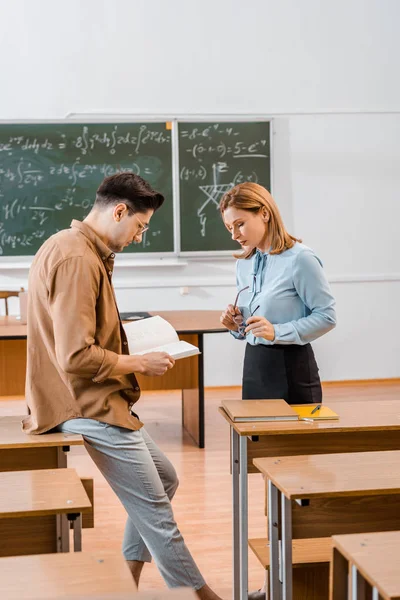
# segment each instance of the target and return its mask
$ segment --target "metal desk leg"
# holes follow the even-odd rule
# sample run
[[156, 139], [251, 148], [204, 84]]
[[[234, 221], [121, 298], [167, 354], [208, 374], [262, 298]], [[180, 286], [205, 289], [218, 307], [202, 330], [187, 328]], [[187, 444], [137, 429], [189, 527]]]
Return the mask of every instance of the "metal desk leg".
[[240, 506], [240, 600], [248, 600], [248, 484], [247, 461], [247, 437], [240, 435], [239, 444], [239, 484]]
[[198, 346], [200, 353], [198, 356], [199, 384], [199, 448], [205, 448], [205, 409], [204, 386], [204, 339], [203, 334], [198, 333]]
[[356, 566], [352, 564], [351, 569], [351, 600], [365, 600], [366, 596], [366, 582], [365, 580], [358, 571]]
[[82, 513], [71, 513], [67, 515], [68, 521], [72, 523], [73, 532], [74, 546], [74, 552], [80, 552], [82, 549]]
[[80, 514], [78, 515], [77, 515], [73, 523], [73, 527], [74, 547], [74, 552], [78, 552], [82, 551], [82, 515]]
[[375, 587], [373, 587], [372, 598], [372, 600], [379, 600], [379, 592], [377, 588]]
[[[70, 547], [69, 540], [69, 523], [66, 515], [60, 514], [56, 516], [56, 524], [57, 546], [57, 552], [69, 552]], [[70, 446], [65, 446], [61, 447], [57, 447], [57, 468], [67, 468], [67, 454], [70, 450]]]
[[70, 525], [66, 515], [64, 514], [57, 514], [56, 517], [56, 524], [57, 546], [57, 552], [69, 552], [70, 549], [69, 544], [69, 533]]
[[281, 509], [282, 531], [282, 574], [283, 592], [282, 594], [283, 600], [292, 600], [293, 596], [292, 581], [292, 511], [291, 500], [285, 497], [283, 493], [281, 495]]
[[240, 437], [231, 426], [231, 468], [232, 478], [233, 500], [233, 600], [239, 600], [240, 596], [240, 509], [239, 486], [239, 439]]
[[279, 579], [279, 546], [278, 523], [278, 490], [272, 482], [268, 478], [268, 526], [270, 549], [270, 563], [269, 576], [270, 598], [272, 600], [280, 600], [281, 585]]
[[69, 446], [64, 446], [62, 447], [57, 447], [57, 468], [67, 468], [67, 452], [71, 451]]
[[204, 395], [204, 361], [203, 334], [198, 333], [196, 343], [201, 353], [197, 355], [198, 367], [198, 378], [195, 386], [190, 389], [182, 389], [182, 424], [187, 433], [189, 434], [199, 448], [205, 448], [205, 418]]

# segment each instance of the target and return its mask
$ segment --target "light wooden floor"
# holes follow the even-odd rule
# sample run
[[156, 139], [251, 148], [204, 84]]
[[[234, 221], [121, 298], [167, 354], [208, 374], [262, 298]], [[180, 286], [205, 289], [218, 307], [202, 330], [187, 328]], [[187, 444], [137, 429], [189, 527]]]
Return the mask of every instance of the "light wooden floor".
[[[136, 408], [149, 433], [168, 456], [176, 467], [180, 481], [180, 487], [173, 502], [176, 519], [188, 546], [208, 583], [221, 597], [231, 598], [232, 558], [231, 478], [229, 474], [229, 431], [225, 422], [217, 411], [221, 398], [240, 398], [240, 388], [216, 388], [206, 390], [206, 450], [200, 450], [192, 445], [181, 429], [181, 408], [179, 392], [144, 392]], [[75, 467], [80, 475], [95, 477], [95, 528], [83, 530], [83, 550], [111, 549], [119, 553], [125, 521], [125, 511], [82, 447], [74, 447], [69, 458], [69, 466]], [[400, 383], [378, 383], [324, 386], [324, 401], [328, 403], [331, 397], [345, 402], [349, 397], [363, 401], [400, 397]], [[264, 536], [266, 524], [263, 514], [263, 482], [260, 476], [253, 475], [249, 477], [249, 537]], [[145, 566], [140, 587], [143, 591], [165, 587], [154, 564]], [[262, 584], [263, 571], [251, 553], [249, 559], [249, 587], [254, 590]], [[25, 413], [24, 403], [20, 401], [2, 401], [0, 405], [0, 415]]]

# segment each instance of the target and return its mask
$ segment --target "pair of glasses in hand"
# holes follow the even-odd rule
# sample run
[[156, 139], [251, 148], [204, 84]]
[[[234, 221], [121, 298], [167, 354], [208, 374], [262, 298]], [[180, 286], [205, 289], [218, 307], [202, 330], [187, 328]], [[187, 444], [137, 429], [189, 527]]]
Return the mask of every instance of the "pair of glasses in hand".
[[[233, 319], [238, 326], [238, 332], [241, 336], [245, 336], [246, 335], [245, 330], [247, 325], [245, 321], [244, 323], [243, 317], [241, 314], [240, 315], [236, 315]], [[259, 304], [250, 314], [249, 317], [253, 316], [260, 306]], [[239, 324], [239, 320], [240, 318], [240, 322]]]
[[[233, 316], [233, 320], [238, 327], [238, 332], [240, 335], [244, 335], [244, 330], [246, 326], [243, 321], [243, 316], [241, 313]], [[247, 286], [238, 291], [233, 307], [234, 311], [236, 309], [238, 300], [241, 293], [246, 290], [251, 286]]]
[[[238, 314], [233, 316], [233, 320], [238, 327], [238, 331], [239, 335], [244, 336], [245, 336], [246, 321], [244, 323], [244, 319], [242, 314]], [[250, 288], [249, 287], [248, 285], [240, 290], [239, 291], [236, 297], [235, 302], [233, 306], [234, 309], [236, 309], [237, 304], [240, 294], [244, 291]], [[250, 314], [250, 316], [253, 316], [256, 311], [258, 310], [259, 306], [259, 304]]]

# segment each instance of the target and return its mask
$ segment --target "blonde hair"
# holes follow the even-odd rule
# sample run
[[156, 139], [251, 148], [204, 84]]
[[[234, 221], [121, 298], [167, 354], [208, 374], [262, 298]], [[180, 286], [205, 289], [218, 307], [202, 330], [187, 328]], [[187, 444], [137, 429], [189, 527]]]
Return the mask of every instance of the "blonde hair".
[[[270, 194], [265, 188], [258, 184], [250, 182], [246, 182], [237, 185], [227, 192], [222, 198], [220, 202], [220, 210], [222, 218], [226, 209], [230, 207], [255, 213], [259, 211], [263, 208], [267, 210], [269, 217], [268, 225], [271, 239], [271, 245], [270, 254], [279, 254], [292, 247], [297, 242], [303, 241], [296, 238], [288, 233], [284, 225], [280, 212], [276, 203]], [[256, 248], [250, 248], [241, 253], [234, 253], [235, 258], [250, 258], [255, 252]]]

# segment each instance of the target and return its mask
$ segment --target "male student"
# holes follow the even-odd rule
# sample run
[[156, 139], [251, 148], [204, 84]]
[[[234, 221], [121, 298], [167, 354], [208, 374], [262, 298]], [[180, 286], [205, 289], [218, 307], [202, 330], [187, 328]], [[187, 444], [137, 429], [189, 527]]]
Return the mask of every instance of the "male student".
[[218, 596], [207, 586], [187, 548], [175, 522], [170, 502], [178, 486], [177, 476], [173, 466], [148, 435], [133, 408], [140, 395], [140, 390], [134, 373], [158, 377], [174, 366], [174, 360], [167, 353], [155, 352], [140, 356], [131, 356], [116, 304], [112, 281], [115, 254], [133, 242], [140, 242], [153, 214], [164, 202], [163, 196], [152, 189], [146, 181], [132, 173], [119, 173], [104, 179], [97, 191], [93, 208], [83, 222], [73, 221], [69, 230], [60, 231], [45, 242], [34, 259], [29, 275], [28, 342], [26, 397], [30, 412], [23, 422], [25, 432], [39, 434], [53, 430], [83, 435], [88, 452], [123, 504], [128, 514], [122, 550], [137, 584], [143, 565], [153, 557], [168, 587], [188, 586], [194, 588], [201, 599], [218, 600]]

